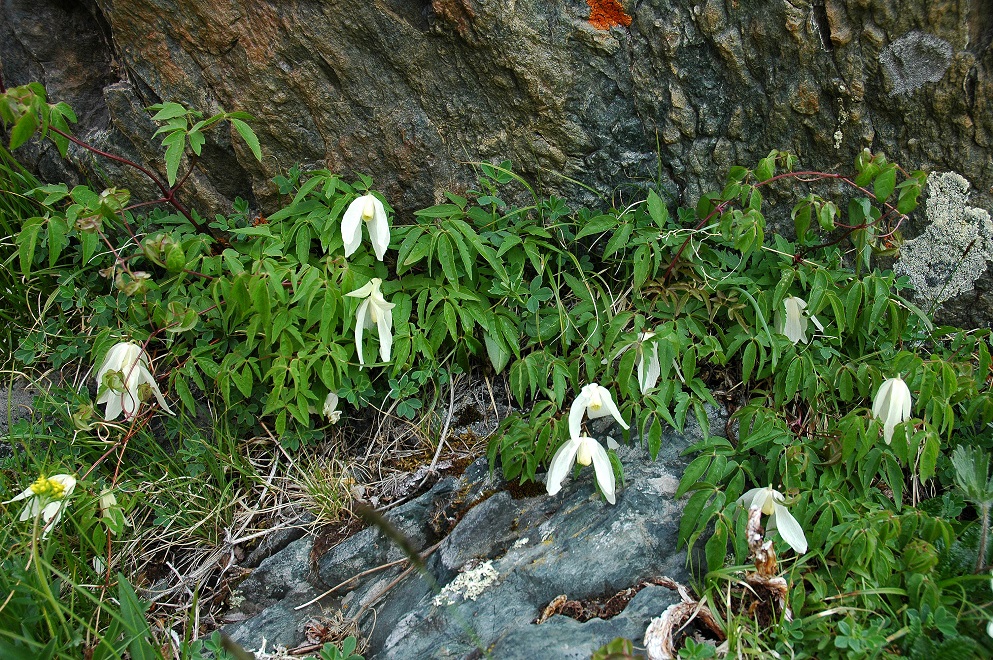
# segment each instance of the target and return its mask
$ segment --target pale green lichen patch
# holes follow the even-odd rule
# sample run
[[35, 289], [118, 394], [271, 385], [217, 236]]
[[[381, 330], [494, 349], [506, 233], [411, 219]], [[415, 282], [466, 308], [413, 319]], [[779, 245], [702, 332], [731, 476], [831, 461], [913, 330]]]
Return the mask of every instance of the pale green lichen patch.
[[452, 605], [457, 602], [456, 597], [460, 597], [464, 600], [475, 600], [490, 586], [497, 582], [499, 574], [492, 565], [492, 561], [485, 561], [474, 568], [464, 571], [448, 584], [441, 591], [432, 601], [435, 606]]
[[926, 203], [926, 216], [929, 224], [923, 234], [901, 246], [901, 256], [894, 266], [895, 273], [910, 277], [917, 301], [928, 306], [941, 303], [973, 289], [975, 281], [986, 271], [988, 261], [993, 258], [993, 225], [989, 212], [968, 205], [969, 182], [956, 172], [934, 173], [928, 177], [928, 197]]

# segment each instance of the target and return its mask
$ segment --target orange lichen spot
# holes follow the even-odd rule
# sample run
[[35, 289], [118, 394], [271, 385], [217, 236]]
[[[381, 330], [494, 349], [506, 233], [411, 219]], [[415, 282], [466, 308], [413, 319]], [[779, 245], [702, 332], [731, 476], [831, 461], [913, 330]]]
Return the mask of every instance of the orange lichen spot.
[[619, 0], [587, 0], [590, 10], [589, 23], [595, 28], [601, 30], [608, 30], [612, 27], [617, 26], [629, 26], [632, 21], [632, 17], [625, 13], [623, 8]]

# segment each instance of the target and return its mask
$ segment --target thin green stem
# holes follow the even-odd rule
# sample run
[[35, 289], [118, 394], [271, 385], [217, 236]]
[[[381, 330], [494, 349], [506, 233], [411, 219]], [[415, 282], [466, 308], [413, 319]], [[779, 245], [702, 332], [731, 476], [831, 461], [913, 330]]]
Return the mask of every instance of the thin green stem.
[[977, 555], [977, 561], [976, 572], [981, 572], [985, 570], [987, 565], [986, 559], [987, 557], [987, 549], [989, 529], [989, 525], [990, 503], [982, 503], [981, 508], [982, 523]]

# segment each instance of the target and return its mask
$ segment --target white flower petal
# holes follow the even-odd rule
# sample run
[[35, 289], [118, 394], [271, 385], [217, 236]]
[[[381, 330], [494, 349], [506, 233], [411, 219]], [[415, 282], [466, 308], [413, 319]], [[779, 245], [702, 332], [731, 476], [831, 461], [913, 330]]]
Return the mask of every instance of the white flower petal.
[[42, 509], [41, 513], [42, 519], [46, 525], [54, 518], [56, 519], [56, 525], [64, 502], [60, 499], [49, 503]]
[[617, 407], [614, 403], [608, 390], [603, 387], [599, 388], [602, 406], [600, 411], [595, 416], [591, 411], [589, 415], [591, 418], [596, 417], [605, 416], [609, 413], [621, 426], [625, 430], [629, 429], [629, 425], [623, 420]]
[[773, 515], [776, 529], [782, 538], [799, 554], [804, 554], [807, 550], [807, 542], [802, 528], [786, 507], [780, 504], [776, 503]]
[[360, 365], [364, 365], [364, 360], [362, 346], [362, 342], [364, 327], [367, 320], [368, 313], [368, 309], [371, 303], [367, 297], [360, 305], [356, 313], [355, 340]]
[[[104, 389], [97, 399], [97, 405], [106, 405], [105, 418], [113, 421], [124, 411], [126, 419], [131, 418], [137, 411], [141, 403], [138, 392], [139, 386], [147, 382], [161, 408], [168, 413], [172, 414], [149, 369], [148, 355], [141, 346], [132, 342], [119, 342], [108, 351], [96, 374], [98, 388]], [[123, 390], [107, 389], [103, 383], [106, 373], [118, 370], [123, 376]]]
[[568, 475], [573, 465], [582, 440], [578, 437], [574, 437], [562, 445], [556, 452], [552, 458], [546, 478], [546, 488], [549, 495], [556, 495], [561, 489], [561, 485], [563, 481]]
[[802, 314], [807, 304], [801, 299], [795, 296], [791, 296], [784, 299], [783, 304], [785, 308], [785, 320], [781, 332], [784, 334], [795, 344], [799, 342], [806, 343], [807, 339], [805, 334], [807, 323], [806, 317]]
[[21, 512], [19, 519], [21, 521], [25, 521], [34, 518], [38, 513], [40, 509], [40, 504], [39, 500], [36, 496], [28, 500]]
[[370, 195], [374, 208], [374, 219], [366, 223], [368, 227], [370, 235], [370, 240], [377, 258], [379, 261], [383, 261], [384, 256], [390, 242], [390, 229], [385, 209], [381, 201], [374, 196]]
[[366, 298], [372, 293], [374, 289], [378, 288], [382, 281], [380, 278], [373, 278], [360, 288], [345, 294], [347, 297]]
[[138, 375], [133, 390], [136, 399], [138, 398], [137, 394], [138, 388], [142, 383], [147, 383], [161, 408], [168, 414], [174, 414], [168, 406], [156, 382], [154, 377], [148, 369], [145, 363], [143, 362], [137, 366]]
[[128, 396], [127, 392], [119, 393], [108, 391], [108, 395], [107, 406], [105, 410], [105, 418], [110, 421], [117, 419], [123, 411], [122, 398]]
[[30, 487], [21, 492], [20, 494], [9, 500], [2, 502], [2, 504], [8, 504], [17, 501], [23, 500], [27, 498], [35, 495], [34, 491]]
[[615, 478], [612, 466], [608, 455], [605, 449], [595, 440], [591, 438], [586, 438], [589, 442], [585, 443], [592, 453], [592, 460], [595, 471], [597, 481], [607, 501], [612, 505], [616, 503], [615, 492]]
[[761, 510], [764, 515], [770, 515], [774, 513], [775, 500], [774, 495], [776, 492], [770, 487], [760, 489], [755, 494], [749, 508], [757, 508]]
[[640, 389], [643, 395], [655, 387], [661, 374], [659, 353], [657, 344], [651, 345], [651, 358], [647, 360], [647, 371], [645, 367], [646, 359], [643, 346], [637, 364], [637, 372]]
[[581, 426], [583, 417], [586, 413], [590, 400], [586, 387], [584, 387], [574, 401], [570, 409], [569, 418], [569, 424], [570, 436], [573, 440], [579, 438], [581, 434]]
[[334, 392], [329, 392], [325, 400], [322, 411], [325, 417], [331, 418], [337, 410], [339, 399], [338, 395]]
[[767, 489], [765, 488], [753, 488], [742, 495], [737, 499], [737, 503], [743, 504], [749, 509], [758, 507], [759, 509], [764, 502], [765, 496], [762, 497], [761, 503], [756, 504], [756, 496]]
[[884, 380], [873, 401], [872, 410], [873, 415], [883, 423], [884, 439], [888, 445], [891, 441], [896, 425], [910, 418], [912, 403], [912, 396], [905, 382], [899, 376]]
[[392, 304], [390, 307], [380, 306], [377, 323], [378, 327], [380, 346], [380, 354], [383, 362], [390, 362], [393, 337], [392, 336]]
[[361, 217], [365, 204], [365, 196], [356, 199], [350, 204], [343, 216], [341, 223], [341, 232], [344, 245], [344, 253], [346, 258], [356, 251], [361, 242], [361, 227], [362, 221]]

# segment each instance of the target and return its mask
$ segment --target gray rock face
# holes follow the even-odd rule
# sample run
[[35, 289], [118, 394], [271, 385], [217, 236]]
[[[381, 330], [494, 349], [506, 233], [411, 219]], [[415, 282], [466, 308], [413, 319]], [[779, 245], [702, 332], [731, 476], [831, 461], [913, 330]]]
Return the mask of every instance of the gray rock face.
[[[40, 79], [56, 97], [80, 109], [79, 134], [98, 145], [148, 164], [162, 160], [145, 105], [174, 99], [211, 114], [221, 108], [252, 112], [265, 156], [260, 164], [225, 131], [212, 132], [185, 198], [208, 218], [240, 195], [267, 215], [281, 203], [271, 179], [295, 163], [342, 172], [371, 174], [404, 220], [411, 211], [439, 200], [444, 190], [461, 193], [475, 184], [472, 162], [507, 159], [540, 190], [565, 196], [571, 204], [605, 204], [595, 194], [567, 182], [576, 179], [621, 205], [653, 185], [673, 199], [690, 204], [721, 181], [731, 164], [752, 165], [774, 147], [794, 151], [809, 168], [847, 168], [865, 146], [911, 169], [958, 173], [972, 185], [974, 207], [993, 208], [993, 111], [993, 6], [989, 0], [676, 1], [538, 0], [343, 0], [333, 3], [239, 0], [220, 4], [203, 0], [93, 0], [75, 4], [54, 0], [18, 0], [0, 4], [0, 68], [8, 86]], [[71, 157], [88, 176], [133, 189], [136, 199], [153, 194], [133, 172], [93, 160], [76, 148]], [[49, 150], [28, 149], [24, 157], [51, 179], [72, 177]], [[980, 292], [993, 288], [988, 274], [975, 284]]]
[[750, 164], [773, 147], [794, 151], [812, 168], [847, 163], [866, 145], [910, 166], [959, 172], [983, 193], [979, 205], [988, 206], [987, 185], [993, 171], [990, 155], [993, 16], [988, 0], [847, 2], [832, 0], [791, 3], [651, 0], [620, 3], [625, 13], [612, 12], [606, 0], [582, 2], [451, 0], [306, 3], [181, 0], [96, 0], [73, 10], [57, 0], [4, 2], [0, 59], [8, 85], [41, 78], [56, 96], [75, 104], [82, 114], [81, 133], [147, 161], [156, 158], [159, 146], [147, 139], [148, 117], [139, 108], [161, 100], [178, 100], [208, 112], [235, 108], [253, 113], [266, 157], [260, 165], [226, 135], [216, 135], [193, 193], [209, 206], [236, 195], [257, 196], [264, 208], [276, 202], [269, 179], [297, 161], [347, 173], [368, 172], [402, 212], [434, 201], [442, 190], [462, 190], [475, 180], [466, 162], [510, 158], [527, 178], [552, 190], [569, 190], [559, 175], [575, 178], [607, 194], [623, 183], [655, 181], [688, 201], [720, 179], [729, 164]]
[[[644, 587], [617, 617], [580, 622], [558, 614], [540, 625], [533, 623], [559, 594], [578, 600], [614, 595], [648, 577], [667, 576], [687, 583], [685, 551], [676, 551], [676, 538], [683, 503], [672, 498], [687, 460], [679, 454], [699, 436], [699, 429], [689, 429], [685, 436], [670, 432], [657, 461], [651, 461], [642, 447], [622, 447], [619, 451], [627, 482], [613, 507], [595, 493], [591, 468], [585, 469], [557, 495], [515, 499], [490, 478], [484, 459], [473, 464], [460, 479], [444, 479], [427, 493], [387, 514], [418, 550], [437, 545], [426, 561], [426, 574], [403, 573], [400, 566], [363, 576], [320, 604], [358, 619], [370, 642], [369, 658], [471, 657], [479, 649], [489, 649], [498, 658], [588, 658], [593, 651], [618, 636], [640, 639], [650, 620], [679, 598], [661, 586]], [[240, 589], [246, 601], [241, 610], [256, 617], [229, 627], [228, 634], [247, 648], [257, 648], [264, 638], [270, 643], [295, 644], [302, 641], [305, 621], [321, 615], [318, 605], [295, 612], [292, 606], [358, 574], [404, 556], [379, 530], [370, 528], [356, 534], [318, 558], [316, 574], [305, 568], [312, 540], [302, 538], [264, 562]], [[449, 515], [459, 519], [447, 534], [437, 521]], [[711, 428], [724, 428], [716, 418]]]

